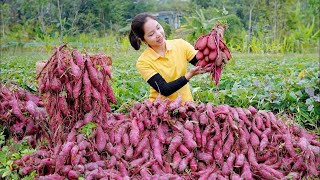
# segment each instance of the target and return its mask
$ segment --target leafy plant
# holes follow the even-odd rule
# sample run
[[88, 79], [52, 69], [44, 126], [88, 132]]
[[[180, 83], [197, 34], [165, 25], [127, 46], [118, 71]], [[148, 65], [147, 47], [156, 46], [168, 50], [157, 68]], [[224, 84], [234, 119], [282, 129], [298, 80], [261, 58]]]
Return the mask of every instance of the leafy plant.
[[28, 144], [26, 139], [24, 139], [20, 142], [16, 143], [12, 139], [7, 142], [5, 146], [3, 143], [3, 139], [4, 139], [3, 135], [3, 131], [1, 129], [0, 136], [1, 141], [1, 146], [4, 145], [1, 149], [0, 154], [0, 177], [3, 179], [21, 179], [21, 178], [26, 180], [30, 179], [30, 180], [35, 178], [36, 177], [36, 173], [35, 171], [24, 177], [20, 177], [16, 164], [14, 164], [14, 160], [20, 159], [23, 156], [27, 154], [31, 154], [35, 152], [35, 149], [31, 149], [29, 145]]
[[89, 138], [93, 135], [92, 132], [93, 134], [93, 129], [96, 129], [97, 125], [94, 123], [90, 122], [86, 124], [80, 128], [79, 132], [84, 135], [88, 138]]

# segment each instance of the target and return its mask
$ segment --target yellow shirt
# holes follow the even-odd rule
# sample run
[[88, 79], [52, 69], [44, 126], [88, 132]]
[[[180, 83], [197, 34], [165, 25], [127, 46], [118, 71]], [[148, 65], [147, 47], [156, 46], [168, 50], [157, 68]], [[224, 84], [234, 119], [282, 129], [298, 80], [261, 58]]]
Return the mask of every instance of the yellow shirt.
[[[164, 78], [166, 82], [171, 82], [183, 76], [187, 73], [187, 66], [190, 60], [196, 55], [196, 51], [192, 45], [184, 40], [180, 39], [173, 40], [166, 40], [166, 52], [164, 57], [155, 52], [152, 48], [148, 47], [140, 56], [137, 61], [136, 66], [139, 72], [142, 76], [145, 81], [147, 81], [153, 76], [158, 73]], [[167, 97], [161, 95], [162, 99], [168, 98], [172, 100], [176, 99], [180, 94], [182, 99], [183, 103], [187, 101], [192, 101], [193, 99], [188, 82], [187, 84], [174, 93]], [[150, 93], [149, 97], [152, 102], [160, 95], [154, 88], [150, 87]]]

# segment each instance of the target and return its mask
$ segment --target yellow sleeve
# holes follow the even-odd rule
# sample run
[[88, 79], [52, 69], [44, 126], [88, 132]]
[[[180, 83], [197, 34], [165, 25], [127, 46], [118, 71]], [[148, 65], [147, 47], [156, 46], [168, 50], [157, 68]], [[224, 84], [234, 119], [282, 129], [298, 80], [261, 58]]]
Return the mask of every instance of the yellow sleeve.
[[152, 68], [151, 64], [145, 61], [139, 59], [136, 64], [136, 66], [139, 72], [144, 80], [147, 81], [153, 76], [157, 73], [154, 68]]
[[184, 49], [185, 49], [187, 61], [188, 61], [192, 60], [195, 55], [196, 55], [197, 51], [197, 50], [194, 49], [193, 45], [192, 45], [188, 42], [182, 39], [180, 39], [181, 43], [182, 44]]

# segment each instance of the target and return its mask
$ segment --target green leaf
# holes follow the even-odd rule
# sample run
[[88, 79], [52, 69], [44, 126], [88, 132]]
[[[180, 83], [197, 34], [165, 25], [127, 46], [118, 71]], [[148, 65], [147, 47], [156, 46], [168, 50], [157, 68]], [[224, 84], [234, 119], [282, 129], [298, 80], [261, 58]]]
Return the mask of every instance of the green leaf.
[[297, 101], [297, 97], [295, 93], [294, 92], [290, 92], [289, 95], [289, 99], [292, 101]]
[[96, 128], [97, 126], [95, 123], [91, 122], [88, 123], [80, 128], [79, 132], [80, 130], [80, 134], [81, 133], [85, 135], [87, 136], [85, 137], [91, 137], [92, 135], [92, 129]]
[[12, 172], [11, 171], [9, 168], [10, 167], [7, 167], [2, 175], [2, 178], [9, 176]]
[[13, 160], [8, 160], [6, 164], [10, 166], [13, 164]]

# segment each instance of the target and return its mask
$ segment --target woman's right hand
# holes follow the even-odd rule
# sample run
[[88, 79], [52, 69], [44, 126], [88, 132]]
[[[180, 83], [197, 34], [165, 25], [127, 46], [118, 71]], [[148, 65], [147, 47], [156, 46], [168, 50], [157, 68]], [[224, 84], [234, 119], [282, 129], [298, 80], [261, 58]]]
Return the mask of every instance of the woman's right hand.
[[185, 78], [189, 81], [192, 77], [196, 75], [205, 73], [206, 72], [203, 68], [199, 66], [196, 66], [192, 68], [185, 76]]

